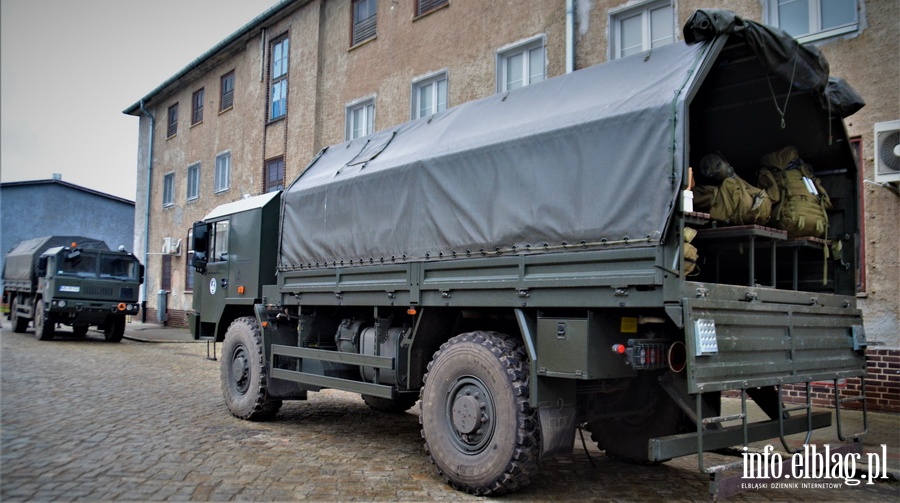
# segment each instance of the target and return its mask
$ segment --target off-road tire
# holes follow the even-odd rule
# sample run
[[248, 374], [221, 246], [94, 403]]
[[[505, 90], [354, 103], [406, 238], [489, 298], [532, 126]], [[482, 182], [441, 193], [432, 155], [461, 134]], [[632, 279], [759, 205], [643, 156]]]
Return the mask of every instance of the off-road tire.
[[55, 335], [55, 323], [46, 319], [45, 314], [44, 304], [42, 299], [38, 299], [35, 303], [34, 314], [34, 323], [35, 337], [39, 340], [44, 341], [48, 341], [53, 339]]
[[262, 336], [258, 321], [253, 317], [241, 317], [232, 322], [225, 334], [221, 355], [220, 374], [224, 398], [228, 409], [238, 418], [254, 421], [262, 421], [270, 419], [275, 415], [282, 405], [282, 400], [269, 398], [267, 393], [268, 371], [264, 357]]
[[629, 463], [650, 465], [657, 464], [668, 460], [650, 461], [648, 449], [648, 441], [653, 438], [677, 434], [685, 431], [688, 421], [684, 413], [658, 382], [655, 374], [647, 374], [634, 380], [624, 393], [634, 396], [645, 397], [644, 402], [651, 406], [638, 415], [616, 418], [606, 418], [588, 423], [587, 428], [591, 433], [591, 437], [600, 449], [605, 451], [608, 456]]
[[422, 435], [429, 458], [445, 481], [454, 488], [475, 495], [501, 495], [524, 487], [537, 472], [540, 449], [539, 430], [534, 410], [528, 402], [529, 392], [528, 384], [529, 370], [528, 359], [521, 342], [507, 335], [494, 332], [471, 332], [454, 337], [442, 345], [428, 365], [420, 398]]
[[413, 407], [418, 400], [418, 396], [414, 395], [401, 395], [395, 399], [391, 399], [366, 395], [361, 395], [367, 406], [376, 411], [387, 413], [403, 413]]
[[107, 319], [104, 326], [104, 336], [106, 341], [115, 343], [119, 342], [123, 339], [126, 323], [126, 319], [124, 315], [115, 315]]
[[12, 323], [13, 327], [13, 331], [16, 333], [26, 333], [29, 322], [28, 318], [22, 318], [17, 315], [17, 307], [19, 300], [16, 296], [11, 304], [11, 308], [10, 319]]

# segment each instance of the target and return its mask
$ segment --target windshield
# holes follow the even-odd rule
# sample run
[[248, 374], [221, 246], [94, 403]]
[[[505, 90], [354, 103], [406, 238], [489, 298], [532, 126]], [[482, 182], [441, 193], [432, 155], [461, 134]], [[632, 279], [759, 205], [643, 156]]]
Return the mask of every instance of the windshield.
[[70, 255], [61, 259], [57, 274], [64, 275], [72, 275], [84, 278], [106, 278], [126, 280], [138, 280], [139, 268], [136, 260], [130, 256], [103, 254], [82, 251], [76, 256]]
[[58, 274], [65, 275], [75, 275], [81, 277], [97, 277], [97, 257], [96, 253], [86, 252], [82, 251], [78, 253], [71, 253], [67, 256], [63, 256], [59, 263]]
[[127, 256], [117, 256], [101, 255], [100, 266], [100, 278], [110, 278], [126, 280], [138, 280], [138, 266], [137, 262], [133, 257]]

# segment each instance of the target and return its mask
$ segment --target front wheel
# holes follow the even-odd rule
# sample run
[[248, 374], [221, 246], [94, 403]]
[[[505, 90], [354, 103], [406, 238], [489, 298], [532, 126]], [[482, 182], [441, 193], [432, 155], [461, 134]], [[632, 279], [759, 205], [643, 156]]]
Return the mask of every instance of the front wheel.
[[429, 365], [421, 395], [421, 411], [420, 420], [426, 451], [444, 479], [454, 488], [478, 495], [500, 495], [527, 485], [536, 473], [540, 447], [535, 412], [528, 402], [528, 358], [521, 343], [509, 336], [493, 332], [473, 332], [456, 336], [441, 346]]
[[35, 304], [34, 315], [34, 319], [35, 337], [39, 340], [44, 341], [48, 341], [53, 339], [55, 335], [55, 324], [50, 320], [46, 319], [46, 313], [42, 299], [38, 299]]
[[104, 326], [104, 336], [106, 341], [111, 342], [119, 342], [123, 339], [125, 328], [126, 320], [124, 315], [115, 315], [108, 319], [107, 320]]
[[267, 393], [268, 371], [264, 358], [262, 336], [258, 322], [255, 317], [242, 317], [233, 321], [227, 330], [224, 338], [220, 370], [221, 383], [226, 404], [233, 415], [242, 419], [257, 421], [271, 419], [281, 407], [283, 401], [269, 398]]

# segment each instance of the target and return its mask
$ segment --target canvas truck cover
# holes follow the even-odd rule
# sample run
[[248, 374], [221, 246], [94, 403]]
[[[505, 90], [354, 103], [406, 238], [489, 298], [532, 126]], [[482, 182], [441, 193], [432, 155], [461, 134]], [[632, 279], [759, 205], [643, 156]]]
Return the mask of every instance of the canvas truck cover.
[[[686, 163], [687, 98], [702, 85], [701, 66], [712, 64], [710, 52], [718, 37], [745, 36], [748, 31], [713, 32], [691, 44], [681, 42], [463, 104], [439, 113], [324, 149], [283, 195], [280, 270], [478, 255], [498, 252], [557, 250], [596, 244], [609, 247], [658, 247], [677, 200]], [[828, 67], [813, 57], [806, 75], [827, 80]], [[777, 43], [799, 47], [789, 36], [781, 32]], [[776, 43], [763, 38], [758, 43], [764, 46]]]
[[105, 242], [100, 240], [78, 236], [44, 236], [23, 241], [18, 244], [7, 254], [4, 265], [3, 280], [6, 285], [13, 282], [20, 284], [28, 282], [34, 290], [36, 279], [35, 273], [41, 255], [47, 250], [54, 247], [69, 247], [74, 241], [80, 249], [110, 250]]

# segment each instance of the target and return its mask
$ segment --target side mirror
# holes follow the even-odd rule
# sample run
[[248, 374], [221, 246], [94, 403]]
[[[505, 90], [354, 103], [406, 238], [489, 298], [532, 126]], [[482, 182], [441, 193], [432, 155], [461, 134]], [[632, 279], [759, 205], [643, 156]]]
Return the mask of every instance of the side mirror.
[[43, 256], [39, 258], [37, 269], [37, 276], [42, 277], [46, 276], [48, 263], [48, 257]]
[[204, 222], [200, 221], [194, 223], [192, 229], [192, 247], [194, 251], [192, 261], [192, 265], [196, 271], [202, 274], [206, 272], [206, 267], [208, 260], [208, 225]]
[[144, 265], [139, 263], [138, 265], [139, 269], [138, 268], [139, 278], [139, 284], [143, 284], [144, 282], [145, 269]]

